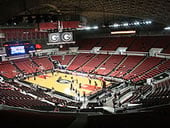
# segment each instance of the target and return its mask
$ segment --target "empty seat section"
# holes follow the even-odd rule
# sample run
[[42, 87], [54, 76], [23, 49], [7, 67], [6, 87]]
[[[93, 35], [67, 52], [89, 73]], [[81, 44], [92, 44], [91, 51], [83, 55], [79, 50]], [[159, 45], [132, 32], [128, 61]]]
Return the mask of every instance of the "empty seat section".
[[2, 97], [2, 100], [3, 98], [5, 104], [11, 106], [21, 107], [32, 108], [36, 107], [47, 106], [51, 107], [51, 105], [49, 104], [36, 99], [35, 99], [32, 97], [28, 95], [25, 95], [17, 91], [12, 90], [8, 89], [3, 90], [5, 89], [1, 90], [0, 97]]
[[169, 43], [169, 39], [168, 38], [170, 37], [162, 36], [157, 36], [159, 37], [155, 37], [156, 41], [153, 45], [152, 48], [163, 48], [163, 51], [161, 52], [165, 53], [165, 52], [168, 47]]
[[165, 61], [167, 62], [161, 64], [152, 70], [143, 75], [141, 76], [143, 77], [133, 79], [133, 81], [138, 82], [136, 81], [143, 80], [149, 78], [151, 78], [158, 74], [159, 74], [166, 71], [166, 70], [170, 69], [170, 60]]
[[120, 65], [116, 71], [111, 74], [110, 75], [110, 76], [121, 77], [128, 72], [130, 72], [141, 60], [145, 57], [141, 56], [128, 56], [126, 60]]
[[170, 37], [165, 37], [164, 40], [165, 41], [160, 42], [162, 45], [162, 42], [166, 43], [165, 44], [164, 50], [161, 52], [164, 53], [170, 54]]
[[128, 51], [138, 51], [145, 52], [149, 51], [150, 48], [152, 48], [152, 46], [155, 42], [156, 41], [155, 37], [135, 37], [137, 38], [133, 41], [132, 45], [128, 48]]
[[38, 65], [43, 67], [45, 71], [46, 70], [53, 69], [53, 63], [46, 57], [42, 57], [44, 58], [33, 58], [33, 61], [37, 63]]
[[116, 50], [119, 46], [121, 41], [120, 38], [103, 38], [103, 39], [99, 45], [101, 47], [103, 48], [100, 50]]
[[[167, 54], [170, 54], [170, 46], [168, 46], [167, 49], [166, 48], [163, 52]], [[169, 41], [169, 43], [170, 43], [170, 42]]]
[[97, 74], [105, 75], [111, 72], [122, 60], [125, 56], [119, 55], [112, 55], [108, 60], [99, 67], [96, 71]]
[[121, 37], [121, 41], [119, 47], [130, 47], [134, 40], [134, 37]]
[[77, 56], [67, 69], [70, 70], [75, 70], [91, 59], [94, 55], [94, 54], [85, 53], [81, 53], [77, 55]]
[[51, 56], [53, 60], [56, 60], [60, 62], [60, 64], [64, 65], [68, 65], [71, 60], [76, 56], [74, 55], [66, 55], [64, 56]]
[[152, 68], [157, 65], [161, 62], [162, 58], [158, 58], [154, 57], [150, 58], [150, 57], [146, 59], [142, 62], [144, 63], [142, 63], [135, 68], [135, 70], [134, 70], [128, 74], [123, 77], [123, 78], [127, 79], [131, 79], [136, 77], [140, 77], [138, 76], [141, 75]]
[[78, 47], [79, 45], [79, 50], [91, 50], [94, 46], [95, 48], [96, 44], [101, 40], [99, 39], [87, 39], [83, 40], [79, 40], [77, 43]]
[[32, 62], [28, 59], [18, 59], [20, 60], [15, 60], [13, 61], [19, 69], [23, 72], [27, 74], [36, 72], [36, 69], [38, 69], [38, 66]]
[[15, 77], [18, 73], [19, 72], [14, 65], [13, 65], [8, 61], [3, 61], [5, 62], [0, 62], [0, 73], [3, 77], [4, 76], [8, 78], [11, 78]]
[[56, 56], [51, 56], [52, 60], [59, 61], [57, 62], [61, 63], [63, 59], [63, 56], [55, 55]]
[[93, 58], [86, 64], [79, 68], [78, 71], [83, 71], [89, 73], [91, 72], [98, 67], [98, 65], [102, 63], [108, 56], [109, 55], [99, 54], [101, 55], [97, 55]]

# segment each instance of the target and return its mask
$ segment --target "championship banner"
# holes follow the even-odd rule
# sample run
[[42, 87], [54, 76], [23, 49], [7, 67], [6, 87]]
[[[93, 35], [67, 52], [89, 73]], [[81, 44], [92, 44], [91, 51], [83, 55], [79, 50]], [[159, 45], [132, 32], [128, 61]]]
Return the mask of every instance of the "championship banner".
[[48, 36], [48, 41], [50, 41], [46, 44], [49, 45], [62, 44], [66, 44], [75, 43], [75, 41], [73, 41], [73, 32], [59, 32], [57, 33], [49, 33]]

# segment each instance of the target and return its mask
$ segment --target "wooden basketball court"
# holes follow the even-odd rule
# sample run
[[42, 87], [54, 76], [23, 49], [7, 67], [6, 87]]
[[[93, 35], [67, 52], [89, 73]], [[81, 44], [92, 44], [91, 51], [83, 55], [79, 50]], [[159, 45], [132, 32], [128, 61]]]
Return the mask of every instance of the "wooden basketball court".
[[[53, 89], [59, 92], [76, 97], [79, 96], [83, 96], [85, 92], [85, 95], [88, 95], [102, 89], [102, 84], [103, 84], [102, 80], [96, 79], [80, 76], [79, 76], [68, 74], [61, 73], [57, 72], [52, 73], [48, 73], [45, 75], [41, 75], [34, 77], [27, 78], [25, 81], [44, 87], [51, 89]], [[106, 82], [107, 86], [109, 83], [107, 80]]]

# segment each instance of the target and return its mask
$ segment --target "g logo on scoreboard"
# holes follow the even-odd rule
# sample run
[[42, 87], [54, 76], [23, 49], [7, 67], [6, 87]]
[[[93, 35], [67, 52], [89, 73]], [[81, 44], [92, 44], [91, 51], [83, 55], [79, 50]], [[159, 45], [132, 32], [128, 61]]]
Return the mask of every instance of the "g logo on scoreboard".
[[63, 32], [61, 35], [61, 40], [65, 42], [68, 42], [73, 40], [72, 32]]
[[49, 36], [49, 42], [59, 42], [60, 40], [60, 34], [58, 33], [50, 33]]
[[58, 32], [56, 33], [49, 33], [48, 36], [48, 41], [49, 41], [48, 45], [61, 44], [66, 44], [67, 42], [67, 44], [71, 43], [75, 43], [75, 41], [73, 41], [73, 32]]

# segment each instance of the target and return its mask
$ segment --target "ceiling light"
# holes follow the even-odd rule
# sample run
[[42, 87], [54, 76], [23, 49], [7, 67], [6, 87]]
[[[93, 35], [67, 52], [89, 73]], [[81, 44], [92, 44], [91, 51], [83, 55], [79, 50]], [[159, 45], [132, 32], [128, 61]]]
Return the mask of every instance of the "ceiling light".
[[128, 23], [124, 23], [123, 26], [128, 26]]
[[98, 26], [93, 26], [92, 29], [98, 29]]
[[136, 21], [135, 20], [134, 25], [140, 25], [140, 22]]
[[153, 22], [151, 21], [145, 21], [146, 24], [151, 24]]
[[92, 28], [88, 26], [88, 27], [83, 28], [86, 30], [90, 30]]
[[165, 27], [164, 30], [170, 30], [170, 27]]
[[115, 28], [120, 26], [120, 25], [116, 23], [108, 26], [111, 27], [115, 27]]
[[116, 31], [110, 33], [112, 34], [135, 34], [137, 32], [134, 30], [130, 30], [128, 31]]
[[116, 23], [112, 25], [114, 26], [112, 27], [119, 27], [120, 25]]

